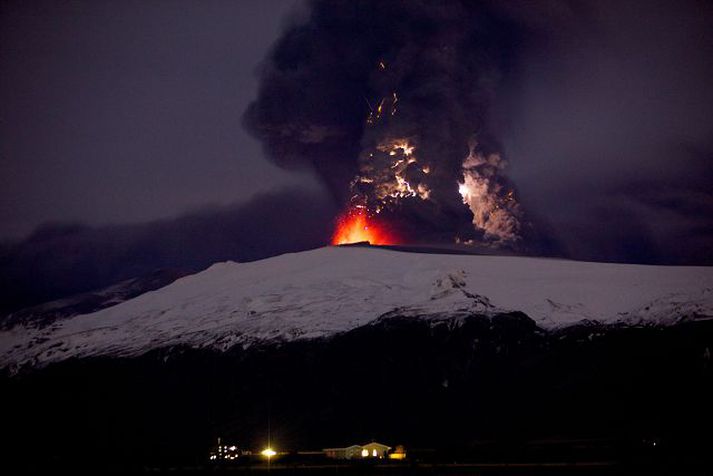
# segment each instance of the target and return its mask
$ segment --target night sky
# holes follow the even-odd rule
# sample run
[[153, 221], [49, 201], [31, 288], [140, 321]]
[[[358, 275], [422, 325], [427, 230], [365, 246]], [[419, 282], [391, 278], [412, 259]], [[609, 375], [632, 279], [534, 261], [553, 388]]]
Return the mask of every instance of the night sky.
[[[662, 264], [713, 264], [713, 3], [700, 1], [671, 1], [411, 2], [239, 1], [1, 1], [0, 6], [0, 280], [4, 310], [106, 285], [162, 267], [197, 270], [221, 259], [247, 260], [328, 244], [336, 216], [348, 208], [353, 177], [364, 177], [364, 160], [386, 135], [397, 132], [418, 137], [418, 151], [437, 172], [417, 178], [434, 193], [429, 201], [411, 197], [391, 203], [385, 215], [408, 230], [408, 242], [450, 241], [465, 232], [470, 239], [527, 253], [590, 260]], [[518, 226], [491, 232], [473, 228], [456, 183], [471, 138], [477, 137], [476, 157], [499, 156], [498, 166], [473, 168], [479, 178], [489, 177], [491, 198]], [[363, 124], [372, 104], [395, 90], [402, 94], [400, 108], [392, 123], [369, 129]], [[384, 76], [379, 76], [379, 60], [388, 59]], [[510, 190], [517, 201], [503, 206]]]
[[228, 204], [249, 199], [255, 193], [294, 184], [309, 188], [318, 186], [309, 176], [286, 172], [263, 160], [258, 142], [250, 138], [240, 125], [242, 112], [257, 92], [256, 69], [277, 36], [293, 1], [196, 2], [192, 1], [91, 1], [2, 1], [0, 20], [0, 98], [2, 105], [1, 140], [0, 237], [20, 238], [42, 223], [70, 221], [93, 225], [140, 222], [170, 217], [212, 204]]

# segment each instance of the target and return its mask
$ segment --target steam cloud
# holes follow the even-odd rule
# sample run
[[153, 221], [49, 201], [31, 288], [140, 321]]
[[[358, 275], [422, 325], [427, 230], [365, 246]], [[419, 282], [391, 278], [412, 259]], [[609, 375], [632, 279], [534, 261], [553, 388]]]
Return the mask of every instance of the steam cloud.
[[491, 2], [393, 1], [315, 1], [311, 2], [308, 22], [297, 22], [288, 28], [275, 46], [263, 69], [259, 97], [248, 109], [244, 118], [247, 129], [262, 140], [268, 156], [284, 167], [312, 167], [321, 176], [339, 202], [349, 211], [361, 210], [373, 217], [383, 217], [410, 241], [424, 241], [438, 239], [457, 240], [517, 248], [527, 227], [512, 184], [506, 179], [501, 149], [488, 127], [489, 110], [499, 84], [512, 65], [527, 30], [509, 14]]

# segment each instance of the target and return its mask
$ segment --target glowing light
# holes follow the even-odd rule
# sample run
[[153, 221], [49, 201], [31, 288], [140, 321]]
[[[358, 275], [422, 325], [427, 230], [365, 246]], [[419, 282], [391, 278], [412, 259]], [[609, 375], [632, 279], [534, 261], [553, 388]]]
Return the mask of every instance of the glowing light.
[[464, 203], [468, 203], [468, 199], [469, 195], [470, 195], [468, 186], [464, 183], [459, 183], [459, 185], [458, 190], [463, 199]]
[[344, 215], [338, 220], [336, 229], [332, 239], [332, 245], [338, 245], [362, 242], [367, 242], [373, 245], [382, 245], [395, 244], [395, 239], [391, 236], [381, 227], [374, 223], [370, 223], [365, 213], [361, 212], [349, 212]]
[[409, 156], [413, 154], [415, 147], [411, 145], [406, 141], [401, 141], [403, 142], [397, 142], [393, 144], [393, 150], [397, 150], [400, 149], [404, 152], [402, 153], [406, 156]]
[[381, 117], [384, 103], [385, 102], [385, 98], [382, 98], [382, 99], [379, 104], [376, 111], [376, 119], [378, 119]]
[[369, 456], [369, 452], [368, 449], [364, 448], [361, 453], [362, 457], [367, 457]]
[[272, 448], [265, 448], [261, 453], [261, 454], [269, 459], [277, 454]]
[[390, 140], [380, 144], [377, 146], [377, 150], [384, 152], [388, 152], [391, 156], [401, 153], [405, 156], [411, 156], [414, 152], [415, 146], [411, 145], [407, 139], [396, 139], [394, 140]]

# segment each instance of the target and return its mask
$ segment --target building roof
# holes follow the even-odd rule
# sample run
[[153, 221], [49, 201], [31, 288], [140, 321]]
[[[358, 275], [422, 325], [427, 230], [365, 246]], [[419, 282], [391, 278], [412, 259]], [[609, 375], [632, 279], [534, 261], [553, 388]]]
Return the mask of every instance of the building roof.
[[389, 446], [381, 444], [377, 442], [372, 442], [362, 445], [362, 447], [374, 447], [374, 446], [387, 450], [391, 448]]
[[366, 447], [373, 447], [375, 446], [379, 448], [387, 450], [391, 449], [391, 447], [386, 445], [381, 444], [377, 442], [371, 442], [363, 445], [351, 445], [347, 447], [325, 448], [324, 447], [323, 451], [342, 451], [350, 449], [360, 449]]
[[350, 449], [357, 448], [362, 448], [362, 446], [360, 445], [351, 445], [347, 447], [346, 447], [324, 448], [323, 451], [337, 451]]

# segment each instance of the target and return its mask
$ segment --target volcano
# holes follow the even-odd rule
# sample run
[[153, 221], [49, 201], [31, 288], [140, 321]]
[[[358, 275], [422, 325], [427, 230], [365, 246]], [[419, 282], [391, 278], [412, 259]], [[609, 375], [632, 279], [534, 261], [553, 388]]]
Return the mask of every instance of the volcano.
[[40, 366], [74, 357], [111, 356], [138, 356], [154, 349], [181, 346], [222, 350], [265, 343], [331, 337], [393, 315], [414, 319], [439, 320], [477, 315], [486, 317], [511, 312], [522, 312], [543, 329], [557, 329], [586, 322], [613, 325], [665, 325], [686, 320], [701, 320], [713, 318], [713, 269], [709, 267], [678, 267], [611, 264], [508, 256], [488, 256], [406, 252], [370, 246], [330, 247], [284, 255], [249, 263], [222, 262], [161, 288], [97, 312], [74, 316], [45, 326], [20, 324], [0, 332], [0, 366], [12, 369]]

